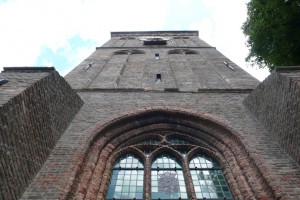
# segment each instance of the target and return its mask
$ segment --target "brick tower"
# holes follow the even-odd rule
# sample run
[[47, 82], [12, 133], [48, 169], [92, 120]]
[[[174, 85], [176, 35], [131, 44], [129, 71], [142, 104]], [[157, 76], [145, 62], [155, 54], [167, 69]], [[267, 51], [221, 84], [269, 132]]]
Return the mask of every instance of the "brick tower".
[[[197, 31], [155, 31], [151, 32], [112, 32], [110, 40], [100, 47], [67, 75], [65, 79], [84, 103], [68, 127], [61, 135], [51, 153], [32, 181], [20, 199], [164, 199], [300, 199], [299, 140], [299, 117], [297, 103], [281, 107], [277, 100], [283, 92], [286, 98], [299, 102], [295, 94], [299, 94], [299, 68], [275, 71], [265, 82], [261, 83], [219, 52], [199, 38]], [[280, 126], [274, 126], [272, 122], [285, 111], [293, 115], [288, 119], [281, 117]], [[278, 82], [280, 89], [268, 93], [263, 90]], [[275, 102], [266, 103], [271, 97]], [[280, 112], [275, 111], [280, 106]]]

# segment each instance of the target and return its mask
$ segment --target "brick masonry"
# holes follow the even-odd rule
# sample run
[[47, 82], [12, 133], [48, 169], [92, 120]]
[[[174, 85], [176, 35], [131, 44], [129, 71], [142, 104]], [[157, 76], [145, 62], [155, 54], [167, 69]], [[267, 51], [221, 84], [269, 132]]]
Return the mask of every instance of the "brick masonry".
[[[198, 147], [189, 153], [186, 159], [191, 159], [195, 152], [203, 152], [213, 157], [219, 161], [222, 169], [235, 199], [258, 199], [262, 200], [273, 199], [300, 199], [300, 172], [298, 163], [284, 151], [281, 145], [273, 139], [273, 135], [250, 110], [243, 102], [248, 95], [255, 89], [259, 82], [244, 71], [215, 49], [198, 38], [198, 31], [186, 31], [168, 32], [114, 32], [111, 39], [80, 64], [65, 77], [68, 82], [84, 102], [84, 104], [60, 138], [50, 155], [22, 196], [21, 200], [46, 199], [105, 199], [106, 192], [111, 174], [111, 168], [114, 162], [122, 153], [131, 152], [141, 157], [147, 167], [158, 153], [167, 152], [181, 159], [176, 153], [166, 146], [161, 146], [151, 157], [147, 158], [131, 145], [144, 138], [156, 138], [159, 131], [172, 131], [188, 140], [197, 143]], [[165, 46], [145, 46], [137, 37], [149, 35], [153, 36], [158, 35], [171, 38]], [[145, 187], [144, 194], [144, 199], [150, 199], [150, 173], [146, 166], [144, 180]], [[186, 184], [190, 199], [196, 199], [192, 183], [185, 166]], [[156, 83], [156, 74], [161, 74], [162, 82]], [[154, 59], [157, 52], [161, 59]], [[223, 61], [229, 64], [234, 70], [225, 65]]]
[[56, 143], [75, 115], [83, 103], [77, 94], [72, 90], [68, 84], [57, 72], [47, 68], [34, 68], [32, 71], [31, 68], [18, 68], [13, 69], [8, 69], [1, 73], [0, 77], [9, 81], [0, 87], [0, 162], [0, 199], [19, 199], [22, 194], [42, 166], [54, 147]]
[[[295, 161], [284, 152], [276, 142], [273, 142], [272, 137], [258, 120], [257, 121], [254, 117], [242, 103], [248, 93], [226, 93], [222, 94], [210, 93], [172, 93], [150, 92], [81, 92], [79, 93], [85, 104], [73, 121], [66, 132], [59, 141], [57, 146], [34, 181], [23, 196], [23, 199], [68, 199], [70, 192], [75, 195], [77, 194], [78, 199], [82, 199], [87, 195], [97, 196], [98, 192], [87, 191], [87, 186], [98, 186], [92, 183], [84, 185], [90, 181], [89, 177], [96, 173], [95, 168], [100, 154], [98, 146], [95, 151], [93, 147], [94, 142], [101, 146], [105, 144], [109, 147], [109, 143], [103, 143], [106, 141], [95, 139], [97, 138], [101, 139], [104, 133], [100, 132], [101, 127], [106, 127], [115, 120], [121, 117], [125, 118], [130, 116], [132, 112], [137, 111], [141, 112], [153, 109], [155, 110], [157, 106], [164, 106], [166, 110], [168, 106], [177, 109], [187, 109], [191, 115], [196, 112], [205, 113], [216, 118], [218, 122], [222, 122], [231, 129], [242, 142], [247, 155], [243, 165], [254, 165], [253, 169], [257, 170], [266, 178], [261, 182], [267, 182], [273, 194], [279, 199], [295, 199], [299, 198], [300, 179], [299, 169]], [[118, 123], [114, 126], [118, 129], [125, 126], [132, 121], [137, 123], [135, 119], [128, 119], [126, 122]], [[249, 195], [253, 198], [259, 199], [260, 193], [255, 194], [251, 189], [243, 195]], [[86, 179], [79, 179], [82, 170], [89, 174]], [[260, 181], [251, 181], [251, 184], [257, 184], [257, 187], [261, 187]], [[76, 193], [77, 185], [83, 184], [83, 188]], [[84, 161], [89, 154], [93, 162]], [[246, 169], [240, 168], [242, 174], [248, 172]], [[102, 159], [102, 168], [106, 163], [106, 159]], [[95, 176], [97, 181], [101, 181], [101, 176]], [[90, 163], [88, 169], [85, 168], [85, 163]], [[236, 149], [236, 154], [240, 152], [239, 148]], [[212, 125], [211, 133], [213, 134], [214, 130]], [[250, 172], [247, 176], [252, 177]], [[236, 158], [240, 155], [234, 155]], [[235, 199], [244, 199], [241, 197]]]
[[292, 68], [279, 68], [274, 72], [254, 90], [252, 94], [247, 97], [244, 102], [245, 104], [251, 111], [265, 126], [271, 134], [273, 139], [278, 142], [283, 149], [300, 164], [300, 67], [296, 67]]
[[[157, 91], [172, 90], [186, 92], [196, 92], [199, 90], [224, 89], [253, 89], [260, 83], [238, 66], [219, 52], [217, 50], [198, 38], [194, 33], [190, 34], [176, 33], [180, 35], [173, 36], [174, 40], [168, 41], [168, 45], [161, 47], [157, 46], [145, 47], [138, 37], [129, 39], [125, 33], [115, 33], [111, 39], [102, 47], [100, 47], [66, 76], [66, 79], [74, 89], [119, 89]], [[162, 80], [160, 84], [156, 83], [156, 74], [161, 74]], [[234, 68], [234, 71], [228, 67], [223, 63], [224, 61]], [[170, 33], [161, 33], [165, 36], [170, 36]], [[159, 59], [155, 59], [155, 54], [159, 54]]]

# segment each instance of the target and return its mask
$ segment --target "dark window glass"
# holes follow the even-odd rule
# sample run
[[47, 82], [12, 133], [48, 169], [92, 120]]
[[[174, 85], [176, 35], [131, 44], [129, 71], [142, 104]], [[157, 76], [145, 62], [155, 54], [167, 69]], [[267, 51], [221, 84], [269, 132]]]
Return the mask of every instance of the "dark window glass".
[[144, 41], [144, 45], [166, 45], [167, 43], [167, 41], [163, 40], [150, 40], [148, 41]]
[[156, 83], [161, 83], [162, 81], [162, 79], [161, 74], [156, 74]]
[[3, 85], [9, 81], [5, 79], [1, 79], [0, 77], [0, 86]]

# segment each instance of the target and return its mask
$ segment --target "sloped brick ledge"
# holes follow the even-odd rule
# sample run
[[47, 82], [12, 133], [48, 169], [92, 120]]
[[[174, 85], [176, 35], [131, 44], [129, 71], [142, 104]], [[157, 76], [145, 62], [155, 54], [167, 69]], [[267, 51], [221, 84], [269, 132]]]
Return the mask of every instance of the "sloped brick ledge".
[[83, 102], [80, 98], [71, 88], [65, 80], [56, 72], [54, 68], [42, 67], [19, 67], [17, 68], [4, 68], [4, 72], [0, 74], [0, 78], [5, 78], [8, 82], [0, 86], [0, 151], [1, 155], [0, 160], [0, 199], [19, 199], [24, 191], [46, 160], [60, 137], [71, 121], [83, 104]]
[[244, 101], [244, 103], [255, 116], [259, 119], [272, 135], [274, 140], [279, 143], [282, 148], [299, 164], [300, 164], [300, 113], [300, 65], [295, 67], [286, 67], [278, 68], [257, 87]]

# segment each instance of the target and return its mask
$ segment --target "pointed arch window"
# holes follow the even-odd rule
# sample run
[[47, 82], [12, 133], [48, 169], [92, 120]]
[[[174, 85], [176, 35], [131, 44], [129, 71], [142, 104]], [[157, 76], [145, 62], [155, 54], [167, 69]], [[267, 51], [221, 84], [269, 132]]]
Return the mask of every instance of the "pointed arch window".
[[181, 145], [179, 144], [190, 144], [186, 141], [181, 139], [173, 138], [169, 140], [170, 143], [175, 145], [177, 144]]
[[144, 172], [144, 168], [142, 163], [137, 157], [132, 154], [125, 154], [118, 159], [115, 163], [112, 172], [111, 180], [106, 197], [107, 200], [118, 199], [134, 199], [139, 200], [143, 199], [143, 188]]
[[233, 199], [228, 185], [218, 162], [212, 158], [208, 157], [203, 154], [198, 154], [190, 161], [189, 166], [197, 199]]
[[152, 199], [187, 199], [187, 192], [185, 184], [184, 177], [181, 165], [176, 160], [176, 159], [168, 154], [161, 154], [156, 158], [152, 164], [151, 169], [151, 195]]
[[201, 152], [201, 142], [190, 136], [171, 132], [155, 133], [152, 138], [147, 132], [147, 140], [143, 135], [130, 139], [121, 149], [129, 148], [133, 151], [139, 151], [139, 155], [145, 162], [145, 166], [140, 158], [131, 153], [127, 153], [118, 158], [113, 165], [109, 186], [107, 191], [105, 191], [107, 200], [120, 199], [127, 200], [131, 199], [134, 200], [145, 199], [150, 200], [177, 199], [186, 200], [190, 198], [218, 200], [231, 200], [233, 197], [224, 176], [219, 163], [214, 159]]
[[156, 139], [147, 139], [149, 140], [144, 140], [138, 143], [141, 144], [150, 144], [148, 145], [158, 144], [160, 141]]

